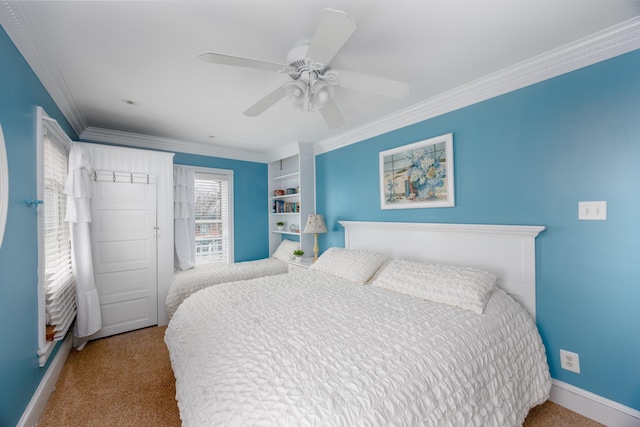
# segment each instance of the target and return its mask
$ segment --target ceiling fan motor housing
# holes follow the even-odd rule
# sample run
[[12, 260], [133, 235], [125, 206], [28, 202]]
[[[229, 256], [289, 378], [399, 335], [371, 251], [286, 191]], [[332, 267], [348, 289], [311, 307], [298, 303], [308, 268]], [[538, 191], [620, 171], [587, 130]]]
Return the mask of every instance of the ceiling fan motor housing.
[[330, 69], [330, 65], [313, 62], [313, 58], [307, 58], [307, 54], [310, 44], [310, 39], [304, 39], [297, 43], [287, 54], [287, 63], [293, 70], [288, 73], [293, 80], [297, 80], [303, 76], [307, 72], [315, 74], [315, 79], [321, 79], [326, 71]]
[[300, 41], [288, 52], [286, 60], [288, 64], [297, 69], [299, 66], [304, 65], [307, 58], [307, 53], [309, 49], [310, 43], [310, 39], [304, 39]]

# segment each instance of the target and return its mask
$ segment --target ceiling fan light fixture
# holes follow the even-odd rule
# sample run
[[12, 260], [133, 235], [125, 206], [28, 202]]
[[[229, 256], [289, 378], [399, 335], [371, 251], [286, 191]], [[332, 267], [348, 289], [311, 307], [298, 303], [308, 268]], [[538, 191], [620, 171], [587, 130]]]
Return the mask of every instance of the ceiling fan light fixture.
[[286, 97], [290, 103], [292, 103], [296, 108], [302, 109], [307, 99], [307, 84], [305, 80], [300, 79], [293, 81], [289, 82], [283, 85]]
[[310, 111], [317, 111], [323, 108], [333, 99], [334, 93], [334, 86], [321, 80], [316, 80], [313, 84], [311, 88], [310, 99]]

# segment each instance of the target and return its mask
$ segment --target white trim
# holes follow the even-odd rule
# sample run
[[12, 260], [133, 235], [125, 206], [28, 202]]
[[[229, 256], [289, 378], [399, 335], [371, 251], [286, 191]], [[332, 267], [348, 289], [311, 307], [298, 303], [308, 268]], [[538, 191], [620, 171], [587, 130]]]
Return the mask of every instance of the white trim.
[[52, 392], [54, 391], [56, 383], [72, 348], [72, 333], [68, 333], [66, 337], [48, 368], [35, 392], [17, 424], [17, 427], [27, 427], [36, 426], [42, 415]]
[[297, 155], [300, 153], [301, 147], [311, 147], [311, 155], [314, 151], [313, 144], [297, 142], [294, 142], [268, 153], [265, 160], [269, 163], [277, 161]]
[[639, 16], [556, 49], [550, 51], [444, 93], [360, 127], [320, 142], [316, 146], [316, 154], [324, 153], [429, 119], [513, 91], [553, 78], [558, 76], [632, 51], [640, 48], [640, 16]]
[[230, 264], [235, 262], [235, 247], [234, 218], [234, 171], [229, 169], [225, 169], [186, 165], [178, 164], [174, 164], [174, 169], [176, 166], [190, 169], [194, 171], [194, 173], [199, 173], [213, 175], [222, 175], [227, 177], [228, 187], [228, 217], [229, 237], [227, 247], [228, 252], [229, 250], [228, 259]]
[[[45, 281], [44, 266], [45, 266], [44, 251], [45, 244], [44, 239], [44, 218], [43, 205], [37, 204], [34, 207], [37, 211], [38, 267], [38, 287], [37, 291], [38, 299], [38, 348], [39, 366], [41, 367], [45, 365], [56, 343], [46, 342], [46, 320]], [[71, 145], [71, 140], [61, 128], [55, 119], [50, 118], [42, 107], [38, 106], [36, 110], [37, 121], [36, 126], [37, 147], [36, 148], [37, 175], [36, 200], [44, 200], [44, 142], [45, 130], [55, 136], [55, 140], [69, 150]]]
[[[543, 54], [479, 79], [357, 128], [316, 143], [315, 154], [321, 154], [395, 130], [519, 89], [635, 50], [640, 49], [640, 16], [638, 16]], [[30, 22], [27, 2], [5, 2], [6, 13], [0, 13], [0, 23], [18, 49], [27, 61], [81, 139], [107, 143], [125, 144], [137, 147], [155, 149], [265, 163], [283, 157], [274, 153], [262, 154], [211, 146], [192, 142], [188, 142], [88, 127], [82, 112], [53, 61], [47, 55], [46, 46], [33, 44], [35, 39], [43, 40], [37, 37], [31, 38], [27, 31], [36, 33], [37, 27]], [[284, 147], [285, 151], [291, 149], [291, 145]]]
[[636, 427], [640, 426], [640, 411], [631, 408], [561, 381], [553, 379], [550, 400], [555, 403], [591, 419], [609, 426], [624, 427]]
[[[47, 38], [37, 36], [38, 26], [32, 21], [28, 8], [31, 6], [26, 3], [5, 1], [3, 6], [7, 9], [7, 13], [0, 13], [0, 23], [43, 85], [74, 130], [78, 134], [87, 127], [87, 122], [78, 103], [67, 85], [64, 77], [59, 70], [55, 62], [48, 53], [53, 51], [47, 46]], [[30, 34], [37, 34], [32, 38]]]
[[477, 224], [427, 223], [395, 222], [372, 222], [350, 221], [338, 221], [342, 225], [351, 227], [349, 228], [359, 227], [387, 229], [412, 230], [436, 231], [450, 233], [477, 234], [481, 234], [494, 235], [502, 237], [510, 237], [535, 238], [541, 232], [547, 229], [545, 226], [505, 225]]
[[212, 174], [225, 175], [229, 175], [234, 176], [234, 170], [228, 169], [214, 168], [198, 166], [185, 165], [177, 163], [173, 165], [174, 167], [178, 166], [183, 168], [190, 169], [197, 173]]
[[[640, 49], [640, 17], [636, 17], [589, 36], [456, 88], [352, 130], [315, 143], [313, 152], [317, 155], [334, 150], [389, 132], [514, 91], [635, 50]], [[275, 159], [287, 157], [286, 153], [295, 154], [296, 143], [293, 143], [265, 155], [205, 146], [200, 144], [154, 138], [150, 138], [164, 143], [152, 146], [140, 145], [144, 136], [116, 132], [102, 129], [89, 128], [81, 134], [82, 139], [89, 139], [98, 142], [110, 142], [159, 149], [266, 163]], [[119, 135], [120, 141], [111, 140], [112, 136]]]
[[173, 158], [176, 153], [170, 152], [157, 151], [144, 148], [138, 148], [126, 146], [122, 146], [121, 144], [115, 145], [107, 145], [98, 143], [90, 142], [75, 142], [75, 144], [79, 144], [89, 149], [97, 147], [101, 150], [108, 150], [117, 153], [123, 150], [128, 150], [132, 153], [142, 155], [140, 156], [145, 156], [145, 153], [153, 153], [153, 157], [166, 157], [173, 165]]
[[226, 148], [218, 146], [151, 136], [99, 128], [91, 127], [87, 127], [80, 135], [80, 139], [93, 142], [123, 145], [153, 150], [174, 151], [185, 153], [230, 159], [263, 163], [266, 163], [267, 156], [263, 154]]
[[[52, 346], [45, 346], [46, 342], [46, 304], [43, 286], [44, 274], [44, 220], [41, 206], [36, 203], [35, 208], [37, 211], [37, 231], [38, 285], [37, 290], [38, 302], [38, 348], [37, 353], [39, 357], [39, 366], [42, 367], [46, 361], [42, 356], [48, 358]], [[37, 107], [37, 122], [36, 134], [37, 138], [36, 153], [36, 199], [43, 200], [44, 194], [44, 155], [43, 130], [42, 119], [46, 114], [41, 107]]]

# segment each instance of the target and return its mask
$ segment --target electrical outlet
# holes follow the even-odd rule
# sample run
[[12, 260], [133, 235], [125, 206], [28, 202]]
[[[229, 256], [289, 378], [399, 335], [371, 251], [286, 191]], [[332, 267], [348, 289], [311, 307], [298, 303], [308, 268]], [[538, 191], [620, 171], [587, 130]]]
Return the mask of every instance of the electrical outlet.
[[560, 349], [560, 353], [561, 361], [561, 366], [563, 369], [571, 371], [579, 374], [580, 370], [579, 355], [576, 353]]
[[586, 202], [579, 202], [579, 209], [578, 220], [607, 220], [607, 201], [588, 201]]

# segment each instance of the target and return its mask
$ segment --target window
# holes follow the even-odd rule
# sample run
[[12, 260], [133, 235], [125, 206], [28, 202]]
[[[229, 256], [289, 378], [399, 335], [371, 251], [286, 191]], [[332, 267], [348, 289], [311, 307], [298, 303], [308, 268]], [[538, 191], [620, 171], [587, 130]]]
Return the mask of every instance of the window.
[[70, 141], [55, 121], [47, 117], [43, 110], [39, 109], [38, 166], [38, 199], [35, 204], [39, 212], [38, 218], [39, 284], [38, 294], [39, 300], [39, 346], [40, 366], [43, 366], [54, 347], [53, 343], [64, 338], [76, 315], [75, 288], [71, 260], [71, 237], [68, 223], [64, 221], [66, 210], [66, 196], [63, 192], [68, 168]]
[[233, 262], [231, 214], [232, 172], [228, 171], [205, 172], [201, 170], [195, 170], [195, 241], [196, 265], [208, 263], [226, 263]]

